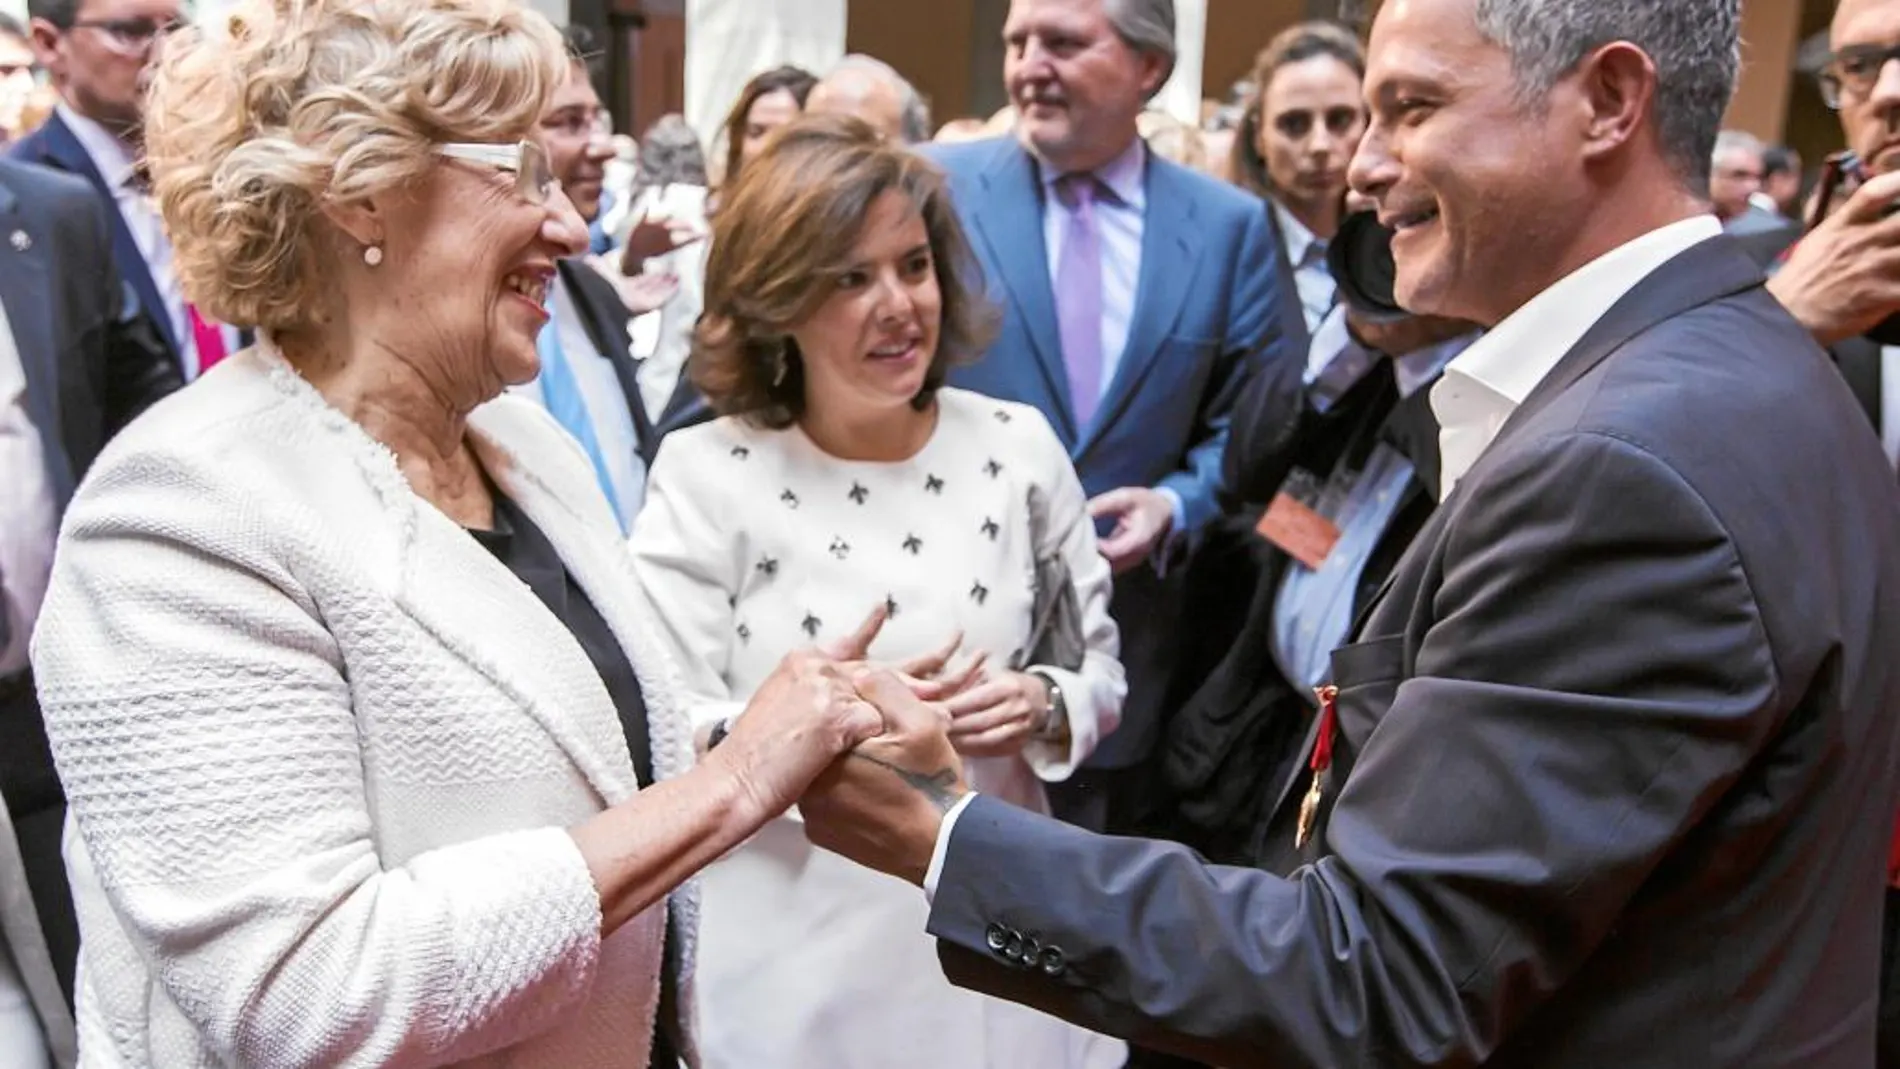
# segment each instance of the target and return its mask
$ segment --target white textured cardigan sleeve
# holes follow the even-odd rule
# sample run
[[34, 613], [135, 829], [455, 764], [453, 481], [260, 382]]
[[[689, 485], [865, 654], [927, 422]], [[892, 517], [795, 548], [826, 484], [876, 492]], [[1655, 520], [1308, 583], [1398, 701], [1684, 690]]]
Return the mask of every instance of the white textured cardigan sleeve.
[[1119, 630], [1109, 611], [1112, 589], [1111, 568], [1101, 553], [1084, 491], [1066, 449], [1041, 415], [1030, 408], [1024, 423], [1032, 424], [1038, 487], [1046, 503], [1046, 525], [1036, 533], [1036, 558], [1041, 560], [1059, 556], [1067, 562], [1079, 605], [1085, 653], [1082, 665], [1074, 671], [1047, 665], [1030, 665], [1033, 670], [1045, 672], [1061, 686], [1069, 715], [1070, 739], [1067, 747], [1032, 741], [1022, 754], [1040, 779], [1051, 782], [1066, 780], [1091, 755], [1099, 743], [1118, 726], [1127, 688], [1124, 670], [1119, 658]]
[[248, 1066], [436, 1066], [493, 1051], [544, 1031], [587, 999], [599, 958], [599, 900], [577, 846], [558, 828], [501, 834], [431, 851], [397, 867], [384, 867], [372, 838], [351, 682], [316, 603], [280, 557], [299, 516], [283, 516], [200, 465], [143, 457], [98, 473], [69, 518], [34, 652], [47, 725], [89, 865], [151, 974], [223, 1063]]

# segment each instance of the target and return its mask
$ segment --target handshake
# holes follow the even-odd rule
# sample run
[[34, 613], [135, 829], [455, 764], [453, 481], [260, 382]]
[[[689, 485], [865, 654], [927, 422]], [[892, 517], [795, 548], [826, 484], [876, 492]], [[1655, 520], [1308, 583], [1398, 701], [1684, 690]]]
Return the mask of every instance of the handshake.
[[1052, 712], [1048, 685], [1040, 677], [1018, 672], [988, 673], [985, 655], [975, 654], [955, 669], [960, 635], [932, 654], [892, 666], [869, 661], [868, 649], [889, 616], [881, 604], [852, 635], [833, 644], [789, 653], [707, 755], [741, 787], [741, 797], [764, 820], [799, 804], [810, 841], [856, 862], [922, 885], [943, 816], [967, 791], [960, 756], [1004, 756], [1016, 753], [1033, 740], [1060, 741], [1067, 724]]

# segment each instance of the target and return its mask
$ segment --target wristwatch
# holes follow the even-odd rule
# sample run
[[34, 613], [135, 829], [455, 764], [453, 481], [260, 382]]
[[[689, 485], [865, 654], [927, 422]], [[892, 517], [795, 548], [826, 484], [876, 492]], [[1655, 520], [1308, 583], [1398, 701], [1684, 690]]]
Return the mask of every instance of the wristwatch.
[[1043, 723], [1034, 731], [1034, 737], [1043, 741], [1055, 741], [1066, 739], [1069, 734], [1069, 720], [1065, 697], [1061, 687], [1049, 672], [1032, 670], [1026, 673], [1044, 683], [1048, 694], [1048, 705], [1045, 710]]

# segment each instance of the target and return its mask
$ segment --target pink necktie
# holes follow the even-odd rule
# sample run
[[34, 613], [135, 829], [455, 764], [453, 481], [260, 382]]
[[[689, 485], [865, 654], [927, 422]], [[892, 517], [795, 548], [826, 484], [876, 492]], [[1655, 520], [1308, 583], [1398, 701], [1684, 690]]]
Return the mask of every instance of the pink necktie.
[[1088, 173], [1064, 175], [1056, 184], [1057, 196], [1067, 216], [1063, 241], [1056, 272], [1055, 298], [1057, 305], [1059, 336], [1070, 384], [1072, 406], [1079, 432], [1088, 429], [1101, 400], [1103, 363], [1102, 314], [1103, 301], [1101, 240], [1095, 213], [1098, 191], [1097, 180]]
[[227, 356], [221, 328], [218, 324], [203, 317], [193, 304], [186, 307], [198, 359], [198, 371], [201, 376]]

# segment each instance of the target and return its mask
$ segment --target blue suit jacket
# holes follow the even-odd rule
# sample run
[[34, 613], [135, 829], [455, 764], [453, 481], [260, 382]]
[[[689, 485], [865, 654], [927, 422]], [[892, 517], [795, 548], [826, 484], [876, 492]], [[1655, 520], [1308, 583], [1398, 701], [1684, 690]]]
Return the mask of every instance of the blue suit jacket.
[[[1282, 360], [1304, 360], [1283, 317], [1287, 304], [1265, 207], [1257, 198], [1150, 154], [1147, 166], [1142, 262], [1127, 346], [1094, 422], [1078, 428], [1073, 414], [1043, 236], [1042, 198], [1034, 160], [1012, 137], [931, 148], [927, 151], [948, 173], [956, 204], [1004, 322], [998, 340], [981, 361], [951, 374], [954, 385], [1038, 407], [1070, 450], [1083, 486], [1091, 496], [1128, 486], [1167, 488], [1180, 497], [1186, 536], [1194, 536], [1220, 515], [1219, 491], [1230, 409], [1254, 369]], [[1155, 744], [1175, 659], [1180, 589], [1147, 568], [1117, 578], [1113, 610], [1120, 626], [1130, 689], [1121, 726], [1089, 763], [1097, 767], [1126, 767], [1140, 760]]]
[[56, 169], [85, 179], [103, 199], [108, 211], [113, 258], [119, 276], [129, 288], [167, 350], [172, 362], [182, 368], [181, 347], [157, 286], [129, 228], [117, 208], [114, 194], [71, 129], [56, 112], [37, 130], [15, 144], [9, 153], [11, 158]]

